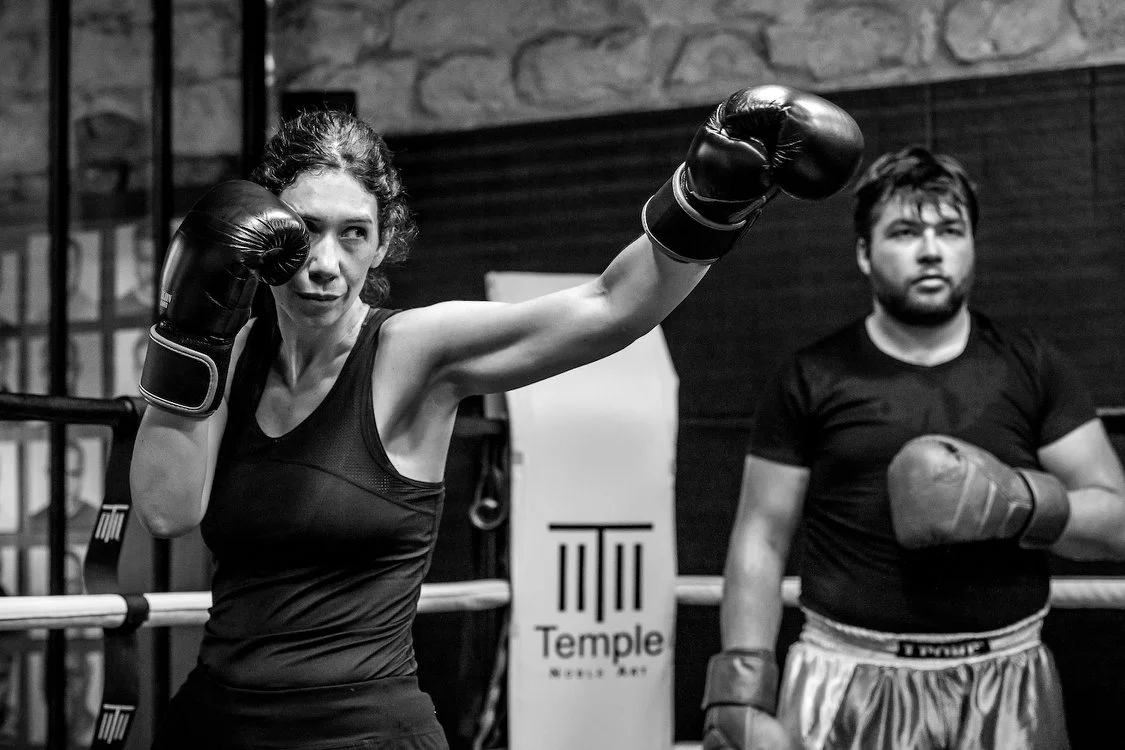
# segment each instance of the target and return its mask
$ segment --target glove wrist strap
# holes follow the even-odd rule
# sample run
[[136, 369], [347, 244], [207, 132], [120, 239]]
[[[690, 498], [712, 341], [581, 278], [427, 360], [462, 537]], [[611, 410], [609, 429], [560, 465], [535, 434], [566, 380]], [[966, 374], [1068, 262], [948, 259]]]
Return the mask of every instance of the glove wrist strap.
[[1033, 506], [1026, 524], [1019, 537], [1020, 546], [1032, 549], [1046, 549], [1053, 545], [1064, 532], [1070, 516], [1070, 502], [1065, 486], [1054, 476], [1046, 472], [1018, 469], [1017, 472], [1027, 485], [1030, 495], [1033, 500]]
[[162, 322], [150, 328], [150, 344], [146, 355], [139, 388], [141, 395], [149, 404], [170, 412], [190, 417], [203, 418], [213, 413], [221, 402], [234, 339], [216, 339], [212, 337], [195, 337], [178, 333], [170, 326]]
[[737, 650], [724, 650], [710, 658], [708, 665], [706, 685], [702, 705], [704, 710], [716, 705], [748, 705], [773, 715], [776, 711], [779, 671], [774, 653], [767, 649]]
[[644, 230], [657, 248], [676, 261], [688, 263], [711, 264], [730, 251], [741, 236], [756, 220], [760, 209], [735, 224], [720, 223], [703, 216], [692, 204], [682, 185], [684, 167], [682, 163], [673, 175], [646, 203], [642, 211], [642, 223]]

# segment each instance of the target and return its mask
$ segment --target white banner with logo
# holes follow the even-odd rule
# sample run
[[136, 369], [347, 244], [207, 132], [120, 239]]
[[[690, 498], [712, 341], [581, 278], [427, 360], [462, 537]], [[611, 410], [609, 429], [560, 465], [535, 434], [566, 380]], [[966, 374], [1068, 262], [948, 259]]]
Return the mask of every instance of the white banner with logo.
[[[673, 653], [676, 561], [674, 491], [678, 380], [659, 327], [617, 354], [545, 381], [505, 394], [511, 435], [511, 580], [513, 593], [508, 690], [510, 750], [671, 750], [673, 735]], [[591, 277], [559, 274], [488, 273], [488, 298], [511, 302], [578, 285]]]

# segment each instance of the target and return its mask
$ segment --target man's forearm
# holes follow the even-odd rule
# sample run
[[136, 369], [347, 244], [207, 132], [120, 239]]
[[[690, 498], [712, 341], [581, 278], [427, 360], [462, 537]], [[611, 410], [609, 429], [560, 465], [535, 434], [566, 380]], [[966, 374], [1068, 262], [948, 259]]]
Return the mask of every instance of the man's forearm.
[[752, 570], [728, 570], [725, 575], [720, 617], [722, 643], [723, 649], [773, 649], [777, 640], [783, 608], [781, 585], [784, 569], [779, 562], [759, 560]]
[[1073, 560], [1125, 560], [1125, 499], [1115, 492], [1101, 487], [1091, 487], [1073, 490], [1068, 493], [1071, 509], [1068, 523], [1061, 537], [1050, 549], [1054, 553]]

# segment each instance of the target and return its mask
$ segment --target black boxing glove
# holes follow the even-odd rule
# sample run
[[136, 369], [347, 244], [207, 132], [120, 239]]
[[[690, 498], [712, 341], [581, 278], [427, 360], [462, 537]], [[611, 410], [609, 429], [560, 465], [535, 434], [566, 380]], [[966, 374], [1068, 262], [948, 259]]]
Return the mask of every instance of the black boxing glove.
[[295, 275], [308, 255], [310, 238], [301, 217], [269, 190], [249, 181], [238, 180], [221, 183], [204, 195], [187, 213], [171, 241], [162, 272], [158, 322], [152, 327], [139, 390], [148, 403], [168, 411], [192, 417], [204, 417], [216, 411], [223, 395], [234, 337], [249, 319], [252, 301], [259, 277], [271, 285], [283, 284]]
[[726, 650], [714, 655], [709, 662], [704, 696], [702, 706], [705, 712], [701, 750], [800, 750], [802, 742], [775, 717], [778, 683], [778, 667], [772, 650]]
[[799, 199], [822, 200], [837, 192], [849, 181], [859, 163], [863, 148], [863, 136], [856, 122], [846, 111], [818, 96], [775, 84], [742, 89], [723, 102], [697, 131], [684, 162], [665, 185], [650, 198], [641, 213], [644, 230], [659, 249], [680, 262], [713, 263], [728, 252], [779, 190]]

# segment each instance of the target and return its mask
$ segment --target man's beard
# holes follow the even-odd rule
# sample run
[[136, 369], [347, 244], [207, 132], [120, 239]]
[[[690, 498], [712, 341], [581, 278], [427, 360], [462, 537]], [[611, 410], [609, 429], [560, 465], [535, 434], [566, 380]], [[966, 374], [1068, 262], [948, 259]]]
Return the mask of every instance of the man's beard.
[[944, 324], [957, 315], [967, 302], [972, 284], [971, 274], [958, 284], [951, 287], [947, 296], [942, 302], [922, 301], [910, 295], [910, 286], [903, 288], [884, 282], [876, 277], [871, 278], [874, 296], [886, 313], [896, 320], [904, 324], [917, 327], [936, 327]]

